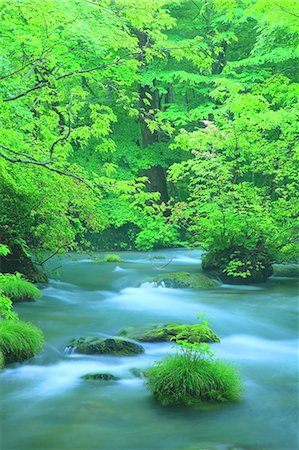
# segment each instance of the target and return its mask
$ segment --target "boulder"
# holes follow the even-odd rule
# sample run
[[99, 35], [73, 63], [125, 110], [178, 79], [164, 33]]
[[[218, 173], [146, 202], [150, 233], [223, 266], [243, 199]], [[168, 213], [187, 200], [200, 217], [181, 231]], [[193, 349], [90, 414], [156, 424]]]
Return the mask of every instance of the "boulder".
[[87, 380], [96, 381], [116, 381], [120, 379], [120, 378], [112, 374], [108, 373], [89, 373], [84, 375], [80, 378]]
[[220, 342], [219, 338], [207, 325], [201, 324], [188, 325], [184, 324], [162, 324], [150, 325], [141, 328], [129, 327], [122, 329], [118, 335], [143, 342], [166, 342], [170, 341], [183, 340], [190, 343], [196, 343], [205, 342], [209, 343], [216, 342]]
[[107, 354], [129, 356], [136, 355], [144, 352], [144, 348], [139, 344], [126, 340], [118, 338], [108, 338], [86, 337], [79, 337], [81, 338], [74, 339], [69, 342], [67, 346], [68, 349], [73, 349], [75, 353], [90, 354]]
[[211, 278], [208, 275], [201, 273], [175, 272], [173, 273], [163, 274], [155, 278], [151, 281], [157, 284], [157, 286], [161, 286], [169, 288], [184, 288], [201, 289], [205, 289], [214, 287], [218, 285], [217, 281]]

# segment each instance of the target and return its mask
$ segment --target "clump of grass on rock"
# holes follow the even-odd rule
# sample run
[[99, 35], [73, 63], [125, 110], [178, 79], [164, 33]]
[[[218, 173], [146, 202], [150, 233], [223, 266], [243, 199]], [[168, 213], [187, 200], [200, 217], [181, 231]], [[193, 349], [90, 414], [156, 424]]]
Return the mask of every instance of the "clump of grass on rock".
[[33, 301], [37, 299], [41, 296], [41, 292], [36, 286], [29, 282], [23, 279], [21, 274], [18, 273], [14, 275], [10, 274], [0, 274], [0, 291], [2, 291], [3, 295], [8, 297], [14, 302], [29, 301]]
[[6, 320], [0, 319], [0, 352], [3, 356], [5, 364], [13, 362], [20, 362], [32, 357], [42, 349], [44, 342], [42, 331], [32, 324], [16, 320]]
[[174, 355], [170, 355], [158, 362], [146, 372], [148, 386], [156, 399], [164, 406], [199, 406], [206, 403], [210, 403], [231, 401], [235, 401], [240, 398], [243, 387], [238, 372], [233, 366], [226, 362], [213, 359], [213, 355], [208, 344], [191, 344], [184, 342], [181, 351]]
[[120, 256], [115, 254], [107, 254], [104, 258], [104, 262], [119, 263], [122, 261]]

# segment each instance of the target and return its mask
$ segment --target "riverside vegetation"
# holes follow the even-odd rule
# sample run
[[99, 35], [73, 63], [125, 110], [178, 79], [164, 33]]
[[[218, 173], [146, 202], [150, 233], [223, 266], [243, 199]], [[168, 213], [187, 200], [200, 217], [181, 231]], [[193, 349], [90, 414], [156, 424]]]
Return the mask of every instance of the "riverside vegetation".
[[[51, 257], [68, 251], [95, 250], [150, 250], [171, 247], [198, 247], [204, 250], [202, 268], [208, 275], [179, 272], [162, 274], [151, 281], [160, 286], [199, 289], [214, 288], [220, 281], [232, 284], [264, 283], [273, 273], [273, 264], [296, 263], [298, 248], [298, 140], [298, 90], [296, 49], [298, 45], [298, 4], [292, 0], [233, 0], [153, 0], [55, 1], [24, 0], [21, 4], [15, 1], [2, 3], [0, 93], [2, 105], [0, 116], [0, 186], [1, 206], [0, 229], [0, 365], [29, 359], [42, 349], [43, 337], [39, 329], [18, 319], [12, 303], [37, 300], [42, 294], [31, 282], [46, 282], [45, 264]], [[234, 369], [225, 363], [205, 357], [211, 351], [201, 342], [219, 340], [204, 322], [200, 327], [181, 324], [163, 324], [145, 332], [145, 339], [173, 339], [184, 348], [177, 355], [168, 357], [147, 372], [149, 387], [162, 404], [192, 405], [196, 402], [234, 400], [240, 397], [241, 383]], [[101, 354], [112, 350], [117, 354], [143, 351], [142, 347], [129, 341], [124, 349], [126, 339], [101, 340], [87, 337], [71, 342], [70, 347], [89, 354], [91, 348]], [[106, 254], [105, 263], [121, 263], [120, 255]], [[138, 332], [127, 337], [138, 338]]]

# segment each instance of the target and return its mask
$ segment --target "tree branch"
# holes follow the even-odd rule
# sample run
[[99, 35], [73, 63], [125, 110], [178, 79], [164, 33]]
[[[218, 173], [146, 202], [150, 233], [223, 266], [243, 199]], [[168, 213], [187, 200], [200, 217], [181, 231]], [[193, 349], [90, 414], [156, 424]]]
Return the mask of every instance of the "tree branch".
[[289, 11], [282, 6], [278, 4], [275, 4], [277, 7], [287, 14], [291, 15], [297, 18], [299, 18], [299, 15], [294, 13], [290, 11]]
[[68, 110], [68, 127], [67, 131], [65, 135], [57, 139], [52, 145], [50, 149], [50, 159], [52, 159], [54, 150], [54, 147], [60, 142], [67, 140], [70, 135], [71, 131], [71, 117], [72, 99], [72, 95], [71, 97]]
[[[88, 73], [102, 69], [112, 66], [117, 66], [123, 63], [123, 59], [128, 56], [135, 56], [140, 54], [138, 53], [128, 53], [119, 58], [115, 61], [111, 63], [103, 64], [87, 69], [79, 69], [60, 75], [53, 79], [56, 81], [67, 78], [71, 76], [81, 74]], [[19, 99], [34, 91], [50, 85], [50, 81], [44, 81], [39, 83], [31, 88], [23, 92], [12, 97], [4, 98], [2, 101], [7, 102]]]
[[[59, 175], [70, 177], [82, 183], [87, 187], [92, 190], [96, 192], [95, 186], [93, 186], [90, 184], [83, 178], [73, 173], [64, 171], [63, 170], [48, 166], [54, 161], [49, 160], [47, 161], [39, 161], [31, 157], [30, 159], [13, 158], [9, 156], [2, 152], [0, 152], [0, 156], [9, 162], [10, 162], [14, 164], [16, 163], [27, 164], [35, 165], [46, 169]], [[16, 154], [19, 152], [15, 152]], [[3, 147], [2, 144], [1, 147]]]

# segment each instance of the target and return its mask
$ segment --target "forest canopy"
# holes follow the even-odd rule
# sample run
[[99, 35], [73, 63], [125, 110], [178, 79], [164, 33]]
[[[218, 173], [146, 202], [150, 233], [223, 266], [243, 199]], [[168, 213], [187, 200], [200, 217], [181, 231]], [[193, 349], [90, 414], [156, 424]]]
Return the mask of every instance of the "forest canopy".
[[18, 263], [27, 264], [27, 272], [32, 272], [31, 254], [41, 263], [45, 259], [44, 252], [57, 253], [68, 250], [109, 248], [148, 250], [155, 248], [177, 246], [198, 246], [206, 252], [203, 262], [204, 269], [218, 272], [223, 279], [263, 281], [271, 275], [273, 262], [294, 261], [298, 250], [298, 62], [299, 6], [295, 0], [90, 0], [13, 0], [0, 3], [1, 24], [0, 45], [0, 193], [1, 197], [0, 242], [9, 252], [15, 264], [3, 264], [7, 271], [19, 270]]

